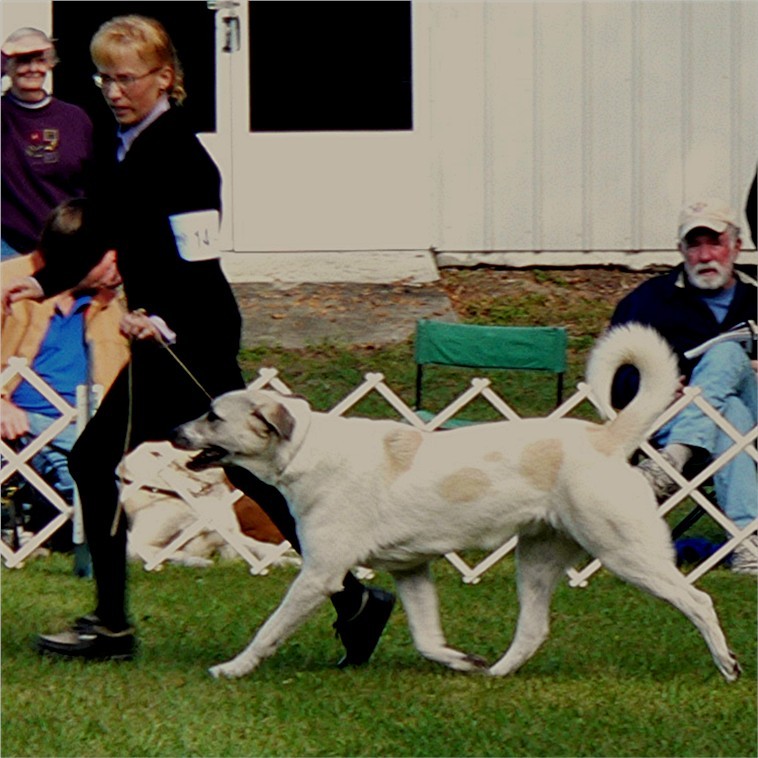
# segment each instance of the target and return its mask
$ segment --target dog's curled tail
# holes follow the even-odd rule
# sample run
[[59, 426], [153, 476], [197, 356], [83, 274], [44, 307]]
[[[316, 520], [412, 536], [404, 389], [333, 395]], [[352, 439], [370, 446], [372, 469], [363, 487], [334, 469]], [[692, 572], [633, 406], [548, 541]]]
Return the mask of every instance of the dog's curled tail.
[[587, 380], [606, 417], [611, 415], [611, 388], [616, 371], [624, 365], [632, 365], [639, 371], [640, 377], [639, 391], [633, 399], [607, 426], [611, 436], [628, 458], [640, 446], [654, 421], [673, 400], [678, 384], [679, 371], [677, 360], [667, 342], [653, 328], [634, 323], [612, 328], [597, 342], [589, 358], [587, 369]]

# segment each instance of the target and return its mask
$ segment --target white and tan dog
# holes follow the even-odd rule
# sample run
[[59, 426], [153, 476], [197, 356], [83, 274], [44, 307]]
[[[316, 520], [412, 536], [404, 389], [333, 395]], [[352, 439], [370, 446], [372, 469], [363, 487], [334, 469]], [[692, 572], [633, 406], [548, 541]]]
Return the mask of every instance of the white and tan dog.
[[[691, 586], [676, 568], [669, 530], [658, 514], [655, 499], [643, 476], [627, 463], [654, 421], [673, 399], [678, 379], [677, 363], [667, 345], [654, 331], [638, 326], [616, 328], [598, 342], [588, 365], [588, 380], [597, 398], [608, 408], [611, 381], [618, 367], [628, 363], [639, 368], [642, 388], [632, 403], [610, 422], [600, 425], [576, 419], [507, 421], [436, 432], [418, 431], [399, 422], [336, 417], [312, 411], [306, 401], [267, 391], [234, 391], [216, 399], [209, 414], [179, 428], [176, 441], [182, 448], [204, 450], [195, 460], [198, 466], [221, 462], [238, 464], [281, 490], [289, 502], [302, 544], [303, 566], [283, 601], [240, 655], [210, 669], [213, 676], [240, 677], [254, 670], [330, 595], [341, 588], [344, 574], [353, 566], [364, 565], [389, 571], [395, 579], [417, 650], [425, 657], [461, 671], [482, 670], [498, 677], [513, 672], [532, 656], [548, 636], [550, 599], [562, 574], [585, 550], [623, 579], [667, 601], [684, 613], [701, 632], [723, 677], [733, 682], [741, 670], [725, 639], [709, 596]], [[519, 538], [517, 551], [520, 614], [514, 638], [505, 655], [490, 668], [482, 659], [448, 647], [441, 628], [436, 591], [428, 570], [430, 560], [452, 551], [496, 548], [516, 533]]]
[[[167, 442], [142, 444], [124, 459], [119, 473], [126, 484], [138, 479], [145, 460], [152, 458], [162, 461], [165, 471], [159, 470], [138, 489], [129, 488], [122, 502], [129, 524], [127, 554], [131, 560], [153, 561], [180, 533], [197, 524], [198, 515], [176, 490], [176, 481], [196, 498], [196, 504], [212, 510], [214, 527], [203, 526], [167, 559], [170, 563], [191, 567], [210, 567], [215, 556], [225, 560], [240, 558], [224, 535], [234, 536], [237, 545], [249, 551], [254, 558], [274, 566], [301, 565], [299, 557], [290, 549], [283, 554], [278, 543], [283, 539], [274, 527], [267, 529], [264, 524], [257, 532], [271, 534], [272, 541], [260, 541], [243, 532], [230, 496], [233, 489], [221, 470], [193, 471], [186, 467], [190, 454], [179, 452]], [[260, 508], [248, 500], [248, 507]]]

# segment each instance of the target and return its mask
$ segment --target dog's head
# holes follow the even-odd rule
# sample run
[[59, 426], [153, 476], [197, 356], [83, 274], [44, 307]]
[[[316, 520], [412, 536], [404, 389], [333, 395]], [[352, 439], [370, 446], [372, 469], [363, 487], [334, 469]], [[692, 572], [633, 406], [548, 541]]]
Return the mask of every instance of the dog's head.
[[212, 466], [235, 465], [245, 467], [264, 480], [268, 480], [277, 473], [277, 469], [282, 460], [282, 448], [294, 438], [297, 416], [309, 411], [306, 400], [282, 395], [273, 391], [248, 389], [223, 394], [214, 400], [208, 413], [175, 429], [173, 443], [181, 449], [201, 451], [188, 464], [189, 469], [198, 471]]

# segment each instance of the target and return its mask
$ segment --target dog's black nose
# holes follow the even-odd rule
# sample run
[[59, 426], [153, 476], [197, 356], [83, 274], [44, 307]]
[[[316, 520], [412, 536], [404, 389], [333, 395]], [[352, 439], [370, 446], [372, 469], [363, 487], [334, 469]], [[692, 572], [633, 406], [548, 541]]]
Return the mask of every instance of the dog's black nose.
[[184, 426], [179, 426], [172, 431], [169, 437], [169, 441], [175, 446], [181, 449], [192, 449], [189, 439], [184, 430]]

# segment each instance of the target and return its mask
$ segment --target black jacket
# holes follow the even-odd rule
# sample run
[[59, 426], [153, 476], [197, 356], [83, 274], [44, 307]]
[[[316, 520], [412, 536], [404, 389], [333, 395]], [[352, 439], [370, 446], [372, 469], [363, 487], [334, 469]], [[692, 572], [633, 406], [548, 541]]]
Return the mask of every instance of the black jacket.
[[[620, 301], [611, 319], [611, 324], [616, 325], [634, 322], [652, 326], [666, 339], [679, 359], [680, 372], [688, 380], [699, 358], [687, 361], [682, 354], [688, 350], [742, 322], [756, 319], [756, 281], [740, 271], [736, 271], [737, 280], [735, 294], [724, 321], [719, 323], [708, 306], [703, 302], [689, 283], [682, 264], [670, 272], [644, 282]], [[637, 392], [638, 378], [636, 371], [627, 366], [618, 372], [613, 388], [612, 399], [614, 407], [621, 408], [628, 404]]]
[[[217, 167], [195, 135], [185, 124], [181, 112], [173, 108], [161, 116], [137, 137], [121, 163], [115, 161], [115, 150], [110, 145], [107, 159], [100, 154], [97, 206], [111, 244], [116, 247], [128, 305], [131, 310], [142, 308], [150, 315], [160, 316], [177, 335], [175, 349], [197, 374], [219, 393], [240, 382], [238, 375], [233, 378], [240, 341], [241, 319], [235, 299], [218, 260], [187, 262], [180, 257], [168, 216], [194, 211], [221, 209], [220, 175]], [[37, 278], [47, 295], [70, 286], [72, 271], [40, 271]]]

